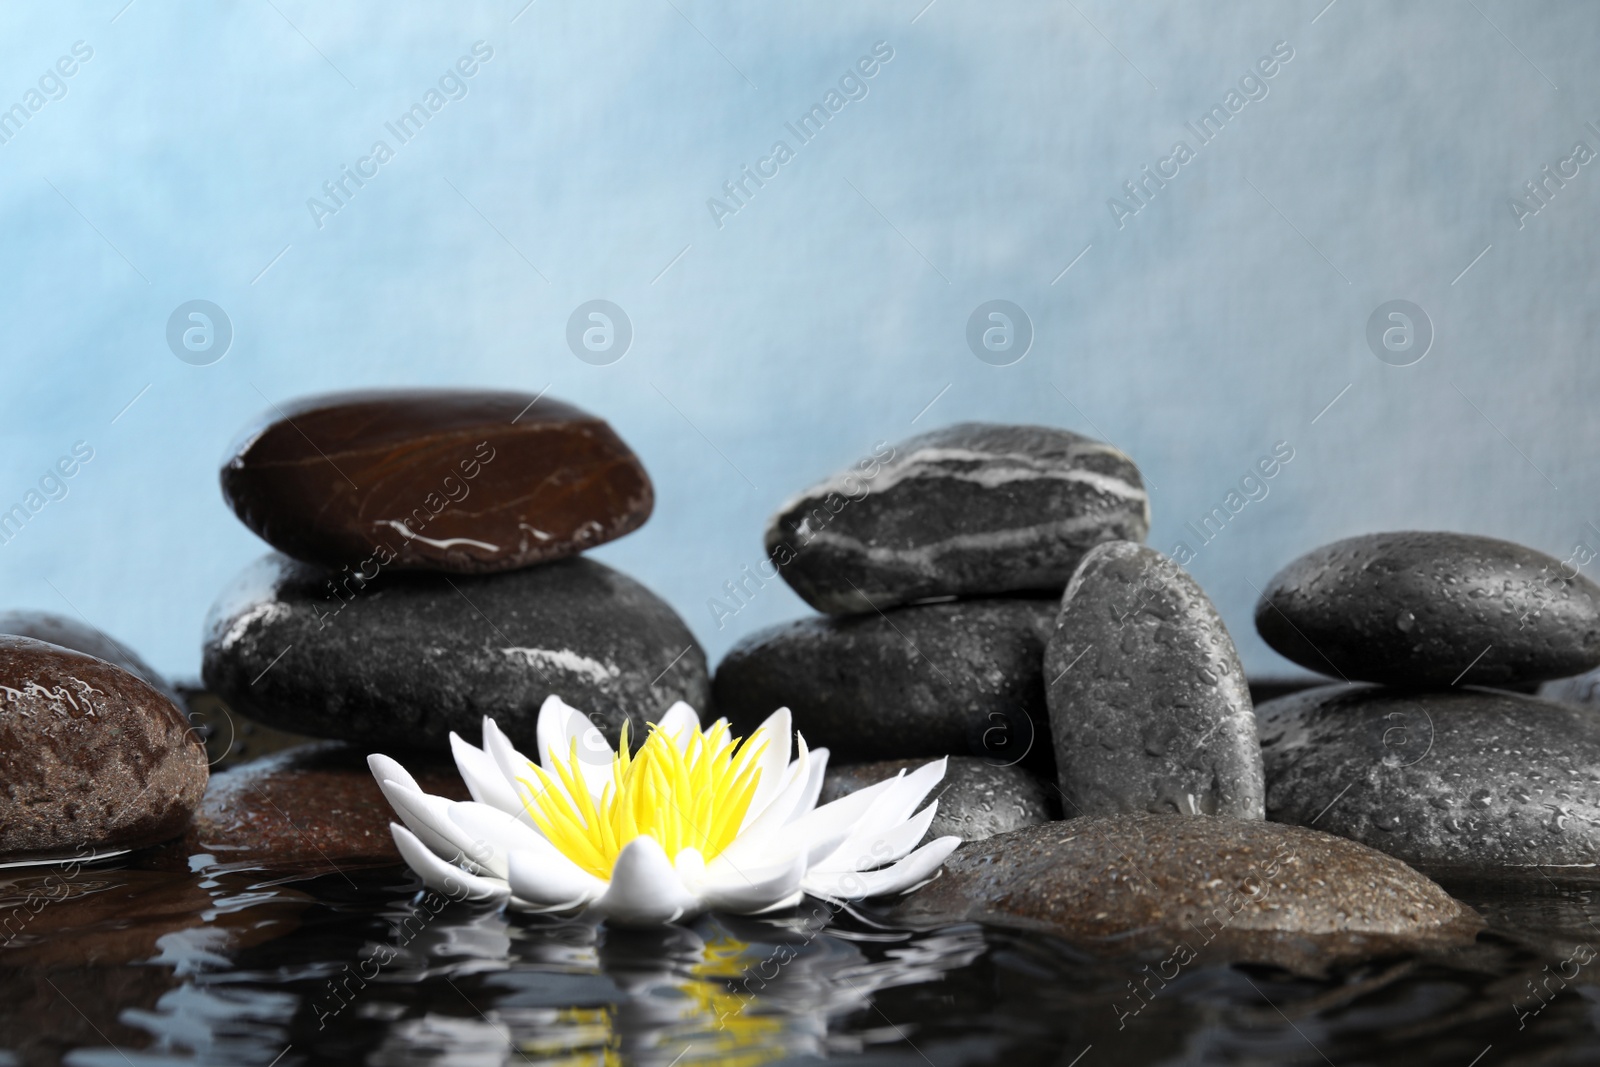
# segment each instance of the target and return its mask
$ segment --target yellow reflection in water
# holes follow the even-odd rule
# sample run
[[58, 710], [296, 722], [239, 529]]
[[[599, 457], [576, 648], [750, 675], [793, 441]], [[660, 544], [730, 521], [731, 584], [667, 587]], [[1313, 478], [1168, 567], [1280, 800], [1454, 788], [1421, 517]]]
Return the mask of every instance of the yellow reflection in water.
[[521, 1052], [535, 1063], [557, 1067], [610, 1067], [634, 1062], [723, 1067], [759, 1067], [788, 1055], [783, 1039], [788, 1028], [785, 1018], [753, 1010], [754, 996], [731, 985], [769, 957], [755, 951], [750, 943], [721, 933], [703, 945], [700, 960], [688, 966], [686, 974], [664, 961], [660, 974], [644, 978], [629, 968], [630, 997], [622, 1003], [592, 1008], [565, 1008], [556, 1013], [549, 1038], [525, 1038], [517, 1044]]

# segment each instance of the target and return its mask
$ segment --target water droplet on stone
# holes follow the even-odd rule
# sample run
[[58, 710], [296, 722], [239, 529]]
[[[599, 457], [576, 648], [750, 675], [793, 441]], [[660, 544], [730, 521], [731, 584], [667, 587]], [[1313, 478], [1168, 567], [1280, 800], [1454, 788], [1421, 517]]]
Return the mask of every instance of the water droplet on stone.
[[1413, 613], [1409, 611], [1402, 610], [1396, 618], [1396, 626], [1403, 632], [1409, 633], [1415, 626], [1415, 617]]
[[1376, 816], [1373, 821], [1379, 828], [1389, 832], [1394, 832], [1400, 829], [1403, 822], [1397, 813], [1385, 812]]
[[1481, 809], [1485, 809], [1489, 807], [1492, 801], [1492, 795], [1488, 789], [1481, 789], [1474, 792], [1470, 798], [1470, 803], [1475, 807]]

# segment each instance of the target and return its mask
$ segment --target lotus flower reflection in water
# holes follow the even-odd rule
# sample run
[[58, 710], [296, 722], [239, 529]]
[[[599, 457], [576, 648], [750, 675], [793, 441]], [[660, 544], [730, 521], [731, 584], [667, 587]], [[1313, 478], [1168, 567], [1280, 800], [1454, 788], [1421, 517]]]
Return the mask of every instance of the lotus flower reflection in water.
[[810, 751], [781, 708], [744, 741], [732, 737], [725, 719], [703, 729], [696, 711], [679, 701], [631, 754], [626, 733], [615, 753], [585, 715], [551, 695], [540, 709], [536, 730], [537, 763], [517, 751], [492, 718], [484, 718], [482, 749], [451, 735], [453, 758], [474, 800], [462, 803], [424, 793], [398, 762], [384, 755], [370, 755], [368, 763], [403, 825], [391, 825], [401, 855], [429, 887], [458, 899], [502, 903], [537, 912], [583, 912], [621, 925], [648, 926], [672, 923], [712, 910], [751, 914], [792, 906], [807, 894], [835, 901], [904, 892], [931, 877], [960, 840], [945, 836], [918, 847], [937, 811], [937, 801], [916, 809], [946, 772], [942, 759], [817, 807], [828, 750]]

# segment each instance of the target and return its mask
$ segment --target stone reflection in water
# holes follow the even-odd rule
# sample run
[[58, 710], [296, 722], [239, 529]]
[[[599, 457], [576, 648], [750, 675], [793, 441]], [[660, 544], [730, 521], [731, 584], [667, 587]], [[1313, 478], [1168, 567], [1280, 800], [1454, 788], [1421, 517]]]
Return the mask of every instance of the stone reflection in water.
[[[422, 955], [455, 958], [447, 969], [459, 998], [437, 1000], [423, 1016], [395, 1022], [369, 1062], [382, 1065], [429, 1063], [501, 1063], [514, 1050], [529, 1062], [555, 1064], [761, 1064], [792, 1056], [858, 1053], [870, 1042], [899, 1042], [916, 1028], [881, 1019], [846, 1036], [829, 1033], [844, 1017], [872, 1007], [874, 994], [888, 988], [930, 982], [970, 963], [984, 952], [983, 935], [975, 925], [922, 935], [831, 930], [813, 922], [707, 917], [690, 926], [651, 931], [618, 930], [587, 924], [535, 923], [488, 913], [464, 927], [446, 923], [417, 939]], [[496, 938], [505, 937], [510, 951], [494, 960]]]
[[294, 930], [308, 897], [288, 887], [259, 887], [240, 875], [211, 879], [100, 867], [71, 868], [13, 873], [0, 879], [0, 1004], [0, 1049], [10, 1049], [24, 1063], [54, 1063], [73, 1047], [110, 1045], [139, 1050], [154, 1044], [145, 1018], [160, 1015], [164, 999], [183, 988], [188, 977], [227, 964], [230, 952], [269, 941]]

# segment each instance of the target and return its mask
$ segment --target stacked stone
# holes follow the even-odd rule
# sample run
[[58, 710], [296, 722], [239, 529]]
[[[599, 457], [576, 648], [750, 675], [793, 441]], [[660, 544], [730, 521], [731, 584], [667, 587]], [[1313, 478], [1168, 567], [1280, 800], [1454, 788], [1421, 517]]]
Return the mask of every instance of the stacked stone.
[[720, 664], [714, 684], [716, 708], [739, 728], [751, 728], [775, 707], [788, 706], [808, 743], [831, 750], [830, 796], [926, 759], [951, 756], [951, 769], [932, 834], [955, 833], [972, 840], [1043, 820], [1058, 812], [1044, 673], [1045, 649], [1055, 628], [1062, 590], [1085, 555], [1104, 541], [1142, 540], [1148, 529], [1148, 499], [1135, 463], [1114, 447], [1067, 431], [1033, 426], [962, 423], [877, 449], [871, 457], [791, 498], [769, 521], [764, 538], [768, 554], [790, 587], [823, 614], [763, 630], [739, 643]]
[[[325, 745], [278, 761], [302, 796], [319, 780], [346, 806], [369, 785], [359, 759], [369, 752], [421, 749], [435, 758], [448, 753], [451, 731], [476, 740], [485, 714], [531, 752], [539, 707], [552, 693], [589, 715], [614, 746], [626, 721], [635, 740], [677, 700], [705, 709], [710, 684], [704, 653], [676, 612], [639, 582], [580, 553], [638, 528], [653, 510], [653, 485], [637, 457], [605, 421], [554, 399], [512, 392], [419, 390], [353, 393], [309, 398], [275, 411], [241, 435], [221, 471], [223, 495], [241, 520], [277, 550], [249, 566], [219, 599], [207, 619], [203, 663], [205, 685], [237, 713], [280, 730], [350, 743], [345, 762]], [[249, 825], [228, 804], [212, 812], [208, 800], [206, 826]], [[379, 854], [390, 853], [384, 826], [363, 827]], [[253, 789], [213, 790], [221, 800], [260, 793]]]
[[[1269, 645], [1300, 665], [1340, 681], [1265, 703], [1259, 709], [1267, 782], [1267, 817], [1338, 833], [1379, 849], [1437, 876], [1598, 882], [1600, 872], [1600, 720], [1590, 707], [1527, 695], [1539, 684], [1600, 667], [1600, 589], [1572, 564], [1506, 541], [1455, 533], [1395, 532], [1354, 537], [1323, 546], [1290, 563], [1269, 582], [1256, 609], [1256, 628]], [[1554, 683], [1553, 694], [1582, 693], [1583, 685]]]

